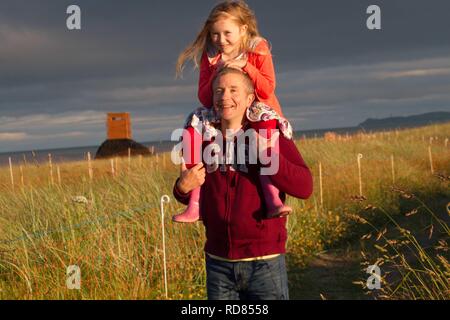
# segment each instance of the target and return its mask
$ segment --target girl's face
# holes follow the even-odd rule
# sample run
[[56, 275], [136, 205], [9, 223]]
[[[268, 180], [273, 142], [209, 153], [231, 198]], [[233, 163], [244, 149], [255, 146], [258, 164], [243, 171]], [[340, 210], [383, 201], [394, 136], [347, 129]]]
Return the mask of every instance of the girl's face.
[[237, 54], [239, 53], [242, 38], [245, 34], [247, 30], [247, 25], [240, 26], [230, 18], [222, 18], [214, 23], [211, 27], [210, 34], [212, 42], [220, 52], [226, 55]]

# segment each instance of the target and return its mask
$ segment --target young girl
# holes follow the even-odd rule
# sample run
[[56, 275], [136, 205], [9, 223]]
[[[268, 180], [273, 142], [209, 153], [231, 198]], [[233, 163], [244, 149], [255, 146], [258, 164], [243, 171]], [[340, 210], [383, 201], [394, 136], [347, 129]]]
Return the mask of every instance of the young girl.
[[[217, 122], [212, 106], [213, 102], [212, 82], [218, 72], [225, 67], [240, 69], [249, 75], [254, 84], [256, 101], [247, 111], [247, 118], [254, 130], [267, 129], [267, 135], [263, 138], [271, 138], [271, 130], [278, 128], [285, 137], [292, 138], [292, 129], [287, 121], [283, 117], [280, 105], [275, 95], [275, 73], [271, 54], [267, 41], [260, 37], [257, 26], [257, 21], [252, 11], [244, 1], [226, 1], [217, 5], [211, 12], [201, 31], [194, 42], [180, 54], [177, 64], [177, 75], [181, 74], [186, 61], [191, 59], [200, 70], [198, 97], [204, 107], [196, 110], [189, 116], [186, 125], [187, 132], [183, 137], [183, 150], [191, 150], [190, 156], [182, 155], [188, 169], [196, 165], [200, 160], [201, 137], [203, 133], [197, 126], [201, 121], [204, 129], [210, 127], [211, 122]], [[286, 216], [293, 210], [288, 206], [284, 205], [279, 197], [279, 190], [272, 184], [269, 176], [260, 175], [260, 180], [265, 199], [268, 217]], [[186, 210], [182, 213], [173, 217], [174, 222], [196, 222], [199, 218], [199, 207], [200, 187], [192, 191], [189, 204]]]

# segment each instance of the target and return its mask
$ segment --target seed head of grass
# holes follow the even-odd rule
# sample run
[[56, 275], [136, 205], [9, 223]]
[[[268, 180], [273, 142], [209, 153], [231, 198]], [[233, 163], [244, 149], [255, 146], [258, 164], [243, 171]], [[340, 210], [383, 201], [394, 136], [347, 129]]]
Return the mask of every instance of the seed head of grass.
[[88, 204], [89, 201], [88, 201], [86, 197], [82, 196], [75, 196], [71, 198], [72, 202], [82, 204]]

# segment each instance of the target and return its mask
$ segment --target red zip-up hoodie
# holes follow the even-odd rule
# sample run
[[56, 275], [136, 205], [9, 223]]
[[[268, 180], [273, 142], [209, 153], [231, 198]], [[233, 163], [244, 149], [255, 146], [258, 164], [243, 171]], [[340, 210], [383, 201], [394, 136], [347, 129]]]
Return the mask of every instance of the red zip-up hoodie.
[[[285, 253], [287, 236], [286, 225], [286, 218], [265, 219], [266, 214], [264, 199], [259, 180], [259, 171], [257, 165], [247, 165], [248, 172], [234, 171], [229, 168], [224, 173], [219, 169], [211, 173], [207, 173], [205, 181], [201, 188], [200, 205], [201, 214], [206, 233], [205, 252], [228, 259], [243, 259]], [[281, 192], [281, 197], [284, 201], [286, 194], [302, 199], [306, 199], [311, 195], [313, 183], [311, 173], [302, 158], [293, 141], [280, 135], [279, 142], [279, 171], [274, 175], [270, 176], [273, 183]], [[188, 205], [190, 194], [182, 194], [175, 183], [173, 193], [178, 202]]]

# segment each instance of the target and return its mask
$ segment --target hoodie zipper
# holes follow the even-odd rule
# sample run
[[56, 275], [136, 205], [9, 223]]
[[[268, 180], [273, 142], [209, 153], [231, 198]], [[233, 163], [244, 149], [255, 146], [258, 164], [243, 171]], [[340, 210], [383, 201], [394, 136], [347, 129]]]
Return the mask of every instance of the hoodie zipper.
[[227, 182], [226, 193], [226, 214], [225, 218], [227, 225], [228, 246], [229, 253], [233, 252], [232, 251], [231, 233], [231, 229], [230, 222], [231, 221], [230, 214], [230, 172], [228, 167], [227, 165], [226, 178]]

